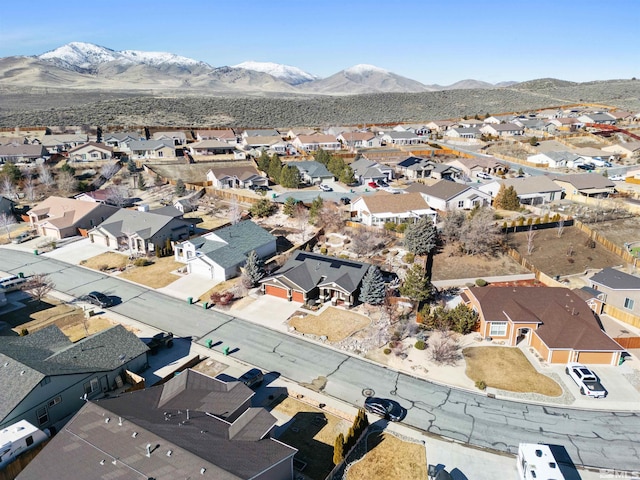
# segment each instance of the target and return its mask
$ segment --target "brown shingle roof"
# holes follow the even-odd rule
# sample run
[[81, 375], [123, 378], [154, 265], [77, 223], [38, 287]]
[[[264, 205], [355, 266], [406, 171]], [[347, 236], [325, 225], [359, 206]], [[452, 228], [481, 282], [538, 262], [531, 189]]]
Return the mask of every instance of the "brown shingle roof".
[[598, 321], [589, 307], [583, 300], [569, 289], [558, 287], [531, 288], [527, 287], [488, 287], [469, 290], [469, 294], [475, 296], [481, 305], [482, 313], [486, 321], [511, 321], [515, 323], [541, 323], [535, 332], [550, 349], [572, 349], [578, 351], [619, 351], [624, 349], [601, 329]]
[[392, 213], [401, 213], [414, 210], [424, 210], [430, 208], [420, 193], [393, 194], [385, 192], [378, 192], [373, 195], [362, 197], [370, 213], [374, 214], [387, 212]]
[[50, 196], [27, 213], [35, 213], [39, 216], [45, 214], [49, 216], [40, 220], [36, 223], [48, 222], [59, 228], [70, 227], [87, 215], [96, 208], [100, 208], [100, 204], [80, 200]]

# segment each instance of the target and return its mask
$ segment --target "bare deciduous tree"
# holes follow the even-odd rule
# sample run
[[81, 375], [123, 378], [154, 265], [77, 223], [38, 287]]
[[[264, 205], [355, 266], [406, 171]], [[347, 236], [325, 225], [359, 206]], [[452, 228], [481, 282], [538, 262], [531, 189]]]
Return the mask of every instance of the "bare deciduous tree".
[[466, 252], [471, 255], [478, 254], [492, 254], [498, 246], [501, 240], [500, 233], [500, 228], [497, 226], [493, 217], [493, 211], [489, 208], [480, 208], [471, 218], [462, 225], [459, 235], [460, 242], [462, 243]]
[[52, 290], [55, 286], [47, 274], [35, 274], [30, 277], [23, 288], [24, 291], [31, 297], [39, 302]]
[[28, 174], [25, 179], [23, 186], [26, 198], [30, 201], [34, 201], [36, 197], [36, 185], [32, 175]]
[[11, 178], [6, 175], [2, 175], [0, 182], [0, 193], [5, 197], [11, 199], [15, 199], [16, 189], [14, 184]]
[[77, 187], [78, 182], [72, 173], [68, 171], [63, 171], [58, 174], [57, 180], [57, 186], [61, 193], [68, 195], [75, 192]]
[[106, 179], [108, 180], [116, 174], [120, 169], [120, 165], [116, 162], [108, 164], [107, 164], [103, 166], [102, 167], [100, 171], [100, 175]]
[[232, 225], [239, 223], [242, 217], [242, 211], [238, 199], [234, 196], [230, 202], [229, 211], [229, 218]]
[[565, 220], [561, 218], [557, 223], [558, 224], [557, 235], [559, 239], [561, 237], [565, 227]]
[[119, 207], [123, 207], [127, 202], [128, 196], [128, 192], [126, 188], [117, 186], [113, 186], [108, 188], [107, 202]]
[[352, 250], [359, 256], [372, 253], [381, 242], [381, 239], [373, 232], [363, 229], [358, 229], [351, 235], [352, 243]]
[[302, 203], [298, 203], [295, 208], [295, 212], [294, 215], [298, 223], [299, 229], [303, 243], [306, 239], [307, 231], [309, 224], [310, 213], [308, 208], [303, 205]]
[[332, 202], [324, 202], [324, 203], [319, 215], [319, 224], [324, 227], [325, 231], [339, 231], [344, 224], [342, 213], [338, 206]]
[[537, 233], [534, 229], [533, 231], [533, 226], [530, 226], [526, 236], [527, 240], [527, 253], [530, 254], [534, 251], [534, 240]]
[[432, 338], [429, 343], [429, 355], [432, 361], [438, 364], [451, 365], [455, 365], [460, 358], [460, 345], [454, 333], [450, 332], [438, 332], [437, 338]]
[[6, 229], [7, 236], [10, 241], [11, 237], [10, 226], [16, 223], [16, 221], [15, 217], [11, 214], [10, 214], [3, 212], [4, 213], [0, 213], [0, 228], [2, 228]]
[[50, 167], [45, 164], [41, 164], [38, 168], [38, 178], [40, 182], [45, 188], [48, 191], [55, 183], [55, 181], [51, 171]]

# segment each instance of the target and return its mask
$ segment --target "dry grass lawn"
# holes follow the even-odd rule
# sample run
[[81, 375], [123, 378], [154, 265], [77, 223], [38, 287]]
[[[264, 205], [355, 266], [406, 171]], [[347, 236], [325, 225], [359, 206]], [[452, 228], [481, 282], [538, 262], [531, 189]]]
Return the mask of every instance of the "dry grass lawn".
[[340, 433], [346, 436], [352, 423], [312, 406], [289, 397], [283, 400], [272, 409], [291, 418], [287, 429], [279, 436], [279, 440], [299, 450], [295, 458], [308, 464], [302, 473], [315, 480], [324, 480], [333, 467], [333, 449], [336, 437]]
[[392, 435], [376, 432], [367, 437], [367, 453], [361, 460], [350, 467], [346, 476], [346, 480], [376, 480], [399, 479], [427, 479], [427, 466], [425, 449], [423, 445], [403, 441]]
[[81, 262], [81, 265], [96, 270], [116, 269], [127, 266], [129, 262], [127, 255], [115, 252], [107, 252], [88, 259]]
[[240, 286], [241, 286], [241, 278], [237, 277], [217, 284], [210, 289], [206, 292], [201, 295], [198, 300], [202, 302], [205, 301], [210, 301], [210, 297], [212, 293], [221, 293], [230, 290], [234, 290]]
[[162, 288], [177, 280], [180, 276], [170, 273], [184, 266], [184, 264], [175, 261], [173, 256], [160, 258], [153, 258], [153, 264], [142, 267], [134, 267], [120, 274], [119, 277], [153, 288]]
[[487, 386], [503, 390], [518, 392], [531, 392], [553, 397], [562, 395], [562, 388], [552, 379], [542, 374], [538, 373], [521, 351], [517, 348], [509, 347], [470, 347], [464, 349], [463, 353], [466, 361], [466, 375], [475, 382], [483, 380]]
[[110, 328], [116, 324], [113, 321], [101, 315], [88, 318], [86, 321], [86, 325], [82, 322], [66, 326], [60, 330], [65, 334], [73, 343], [93, 334]]
[[354, 333], [364, 328], [370, 324], [370, 319], [362, 315], [333, 307], [328, 307], [318, 315], [308, 314], [304, 316], [298, 315], [293, 316], [289, 321], [289, 325], [293, 326], [298, 332], [320, 336], [326, 336], [330, 342], [338, 342], [348, 337]]
[[199, 219], [202, 221], [195, 224], [196, 228], [206, 230], [212, 230], [221, 226], [229, 222], [229, 218], [225, 217], [220, 217], [212, 215], [207, 214], [202, 212], [191, 212], [184, 215], [184, 218], [190, 218]]

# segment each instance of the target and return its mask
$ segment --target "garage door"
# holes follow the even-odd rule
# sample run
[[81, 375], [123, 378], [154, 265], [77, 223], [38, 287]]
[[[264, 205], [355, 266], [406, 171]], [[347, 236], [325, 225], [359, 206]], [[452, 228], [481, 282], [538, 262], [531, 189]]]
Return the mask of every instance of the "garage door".
[[193, 261], [188, 263], [188, 269], [189, 273], [204, 277], [208, 279], [212, 279], [211, 267], [202, 261]]
[[302, 292], [294, 291], [292, 293], [292, 300], [298, 302], [304, 303], [304, 295]]
[[266, 285], [265, 288], [265, 292], [266, 294], [281, 298], [287, 299], [288, 298], [287, 291], [286, 289], [271, 285]]
[[577, 361], [580, 363], [587, 364], [604, 364], [609, 365], [612, 361], [612, 352], [579, 352]]
[[109, 246], [109, 238], [104, 236], [94, 234], [90, 234], [90, 238], [91, 242], [96, 244], [98, 245]]

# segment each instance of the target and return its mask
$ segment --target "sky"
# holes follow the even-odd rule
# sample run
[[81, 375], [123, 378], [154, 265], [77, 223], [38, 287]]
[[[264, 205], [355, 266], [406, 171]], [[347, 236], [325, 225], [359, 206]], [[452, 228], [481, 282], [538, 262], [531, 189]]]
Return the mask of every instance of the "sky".
[[74, 41], [93, 43], [116, 50], [165, 51], [203, 61], [215, 67], [236, 64], [250, 60], [292, 65], [323, 78], [356, 64], [371, 64], [426, 84], [447, 85], [463, 79], [475, 79], [493, 83], [550, 77], [574, 81], [584, 81], [640, 77], [640, 0], [483, 0], [407, 0], [403, 1], [355, 0], [195, 0], [77, 1], [31, 0], [4, 2], [0, 14], [0, 57], [19, 55], [37, 55]]

